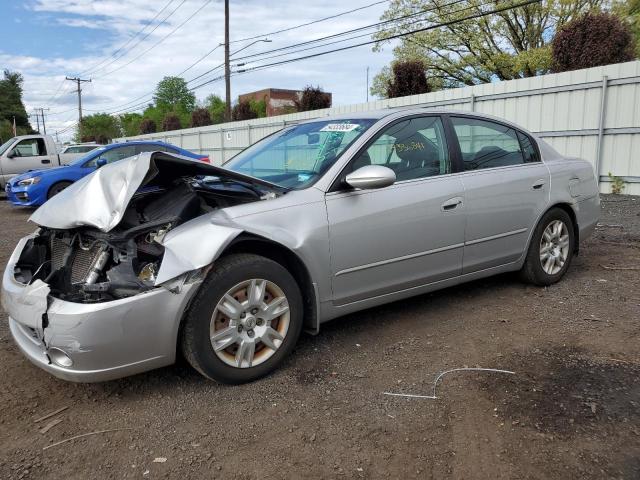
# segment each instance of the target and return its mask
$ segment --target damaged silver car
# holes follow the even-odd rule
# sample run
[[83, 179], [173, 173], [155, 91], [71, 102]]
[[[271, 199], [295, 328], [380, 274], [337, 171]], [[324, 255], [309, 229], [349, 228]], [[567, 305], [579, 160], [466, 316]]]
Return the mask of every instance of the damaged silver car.
[[331, 117], [287, 127], [244, 150], [221, 168], [162, 152], [144, 153], [103, 167], [74, 184], [40, 207], [30, 218], [40, 228], [19, 242], [5, 270], [1, 297], [15, 342], [32, 362], [60, 378], [81, 382], [108, 380], [172, 364], [180, 353], [204, 376], [229, 384], [255, 380], [276, 368], [292, 350], [303, 328], [316, 334], [323, 322], [352, 312], [502, 272], [519, 271], [525, 280], [538, 285], [551, 285], [565, 274], [582, 241], [593, 231], [599, 214], [598, 189], [591, 164], [562, 156], [544, 142], [512, 123], [476, 114], [404, 108]]

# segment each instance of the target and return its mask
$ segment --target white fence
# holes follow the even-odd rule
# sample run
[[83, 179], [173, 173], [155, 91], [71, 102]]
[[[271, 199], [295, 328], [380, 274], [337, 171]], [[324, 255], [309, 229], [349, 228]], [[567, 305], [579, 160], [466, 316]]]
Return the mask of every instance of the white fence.
[[162, 140], [198, 153], [208, 154], [215, 164], [221, 164], [249, 145], [287, 125], [310, 119], [338, 113], [351, 113], [403, 106], [418, 106], [464, 110], [490, 114], [516, 122], [549, 142], [561, 153], [588, 159], [599, 174], [602, 192], [609, 192], [611, 183], [607, 173], [622, 178], [625, 183], [624, 193], [640, 194], [640, 61], [625, 63], [509, 81], [491, 83], [424, 94], [273, 117], [117, 139], [115, 141], [138, 139]]

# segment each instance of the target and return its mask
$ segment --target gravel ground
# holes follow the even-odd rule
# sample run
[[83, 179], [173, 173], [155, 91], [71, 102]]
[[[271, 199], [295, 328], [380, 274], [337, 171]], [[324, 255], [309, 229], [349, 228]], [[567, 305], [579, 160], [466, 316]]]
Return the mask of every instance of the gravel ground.
[[[328, 324], [317, 337], [304, 336], [289, 361], [274, 375], [252, 384], [230, 387], [207, 382], [183, 364], [103, 384], [71, 384], [53, 378], [24, 360], [10, 339], [5, 314], [0, 310], [0, 374], [4, 380], [0, 395], [0, 478], [350, 478], [540, 478], [640, 478], [640, 226], [640, 197], [604, 196], [601, 224], [593, 237], [586, 241], [564, 280], [549, 289], [523, 285], [512, 275], [502, 275], [351, 315]], [[34, 229], [25, 222], [29, 213], [0, 201], [0, 265], [4, 265], [18, 238]], [[431, 394], [435, 374], [458, 367], [485, 367], [512, 370], [516, 375], [465, 371], [444, 376], [438, 387], [436, 400], [383, 396], [384, 391]], [[83, 438], [44, 450], [46, 446], [72, 436], [110, 429], [122, 429]], [[33, 420], [63, 407], [67, 410], [37, 424]], [[53, 420], [62, 420], [43, 434], [40, 430]]]

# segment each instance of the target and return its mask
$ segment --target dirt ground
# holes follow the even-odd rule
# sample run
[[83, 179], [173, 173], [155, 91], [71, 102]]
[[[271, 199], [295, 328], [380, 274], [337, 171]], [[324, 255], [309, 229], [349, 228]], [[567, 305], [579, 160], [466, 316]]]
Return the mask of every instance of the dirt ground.
[[[604, 196], [601, 223], [594, 237], [586, 241], [564, 280], [550, 289], [522, 285], [514, 275], [499, 276], [351, 315], [326, 325], [317, 337], [304, 336], [289, 361], [276, 374], [252, 384], [232, 387], [209, 383], [183, 364], [117, 381], [99, 384], [74, 384], [60, 381], [31, 365], [12, 344], [4, 313], [0, 311], [0, 478], [225, 478], [229, 479], [306, 478], [601, 479], [639, 479], [640, 475], [640, 270], [640, 197]], [[0, 263], [3, 267], [18, 238], [35, 228], [25, 222], [30, 212], [12, 208], [0, 200]], [[487, 367], [515, 371], [515, 375], [480, 372], [448, 373], [437, 387], [437, 400], [384, 396], [385, 391], [431, 395], [436, 373], [458, 367]], [[121, 430], [93, 435], [42, 450], [47, 446], [76, 435], [110, 429]], [[63, 407], [67, 410], [37, 424], [33, 420]], [[42, 434], [40, 429], [57, 418], [62, 421]]]

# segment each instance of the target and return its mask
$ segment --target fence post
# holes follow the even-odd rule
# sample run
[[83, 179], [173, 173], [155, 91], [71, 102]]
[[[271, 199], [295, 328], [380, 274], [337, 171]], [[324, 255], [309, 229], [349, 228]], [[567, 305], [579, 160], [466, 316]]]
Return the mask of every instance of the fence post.
[[475, 112], [475, 94], [471, 93], [470, 98], [470, 106], [471, 112]]
[[221, 127], [219, 131], [220, 135], [220, 165], [224, 163], [225, 159], [224, 137], [224, 129], [222, 128]]
[[602, 156], [605, 121], [605, 115], [607, 104], [607, 94], [608, 78], [606, 75], [602, 77], [601, 98], [600, 112], [598, 130], [597, 149], [595, 167], [595, 172], [598, 185], [600, 182], [600, 171]]
[[198, 149], [198, 153], [202, 155], [202, 149], [201, 136], [201, 132], [199, 129], [197, 133]]

